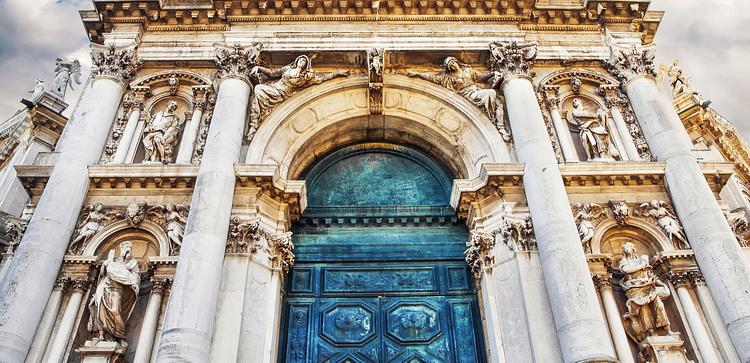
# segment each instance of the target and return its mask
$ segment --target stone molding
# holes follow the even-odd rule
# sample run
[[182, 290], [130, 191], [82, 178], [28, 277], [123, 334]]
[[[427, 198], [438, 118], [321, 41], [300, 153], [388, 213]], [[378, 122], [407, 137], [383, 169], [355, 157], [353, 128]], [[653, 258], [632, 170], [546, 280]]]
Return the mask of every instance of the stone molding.
[[125, 86], [135, 76], [137, 71], [144, 63], [138, 59], [136, 54], [137, 46], [117, 47], [113, 45], [105, 46], [96, 44], [92, 44], [91, 57], [92, 61], [91, 76], [93, 79], [100, 78], [106, 78], [111, 79]]

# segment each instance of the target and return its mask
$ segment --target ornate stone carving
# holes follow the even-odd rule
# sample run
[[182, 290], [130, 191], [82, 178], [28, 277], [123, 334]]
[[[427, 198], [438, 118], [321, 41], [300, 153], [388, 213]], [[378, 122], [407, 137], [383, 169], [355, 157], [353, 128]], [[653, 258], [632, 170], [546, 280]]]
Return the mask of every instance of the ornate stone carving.
[[172, 100], [167, 103], [164, 110], [158, 112], [150, 118], [144, 130], [143, 143], [145, 151], [144, 162], [160, 162], [164, 164], [171, 162], [176, 144], [181, 130], [185, 120], [176, 115], [178, 105], [176, 101]]
[[609, 203], [612, 213], [613, 217], [616, 219], [617, 223], [621, 225], [625, 224], [625, 220], [629, 217], [630, 213], [630, 208], [626, 202], [619, 201], [621, 202], [610, 201]]
[[582, 80], [576, 75], [574, 75], [574, 76], [570, 78], [570, 82], [571, 90], [576, 94], [580, 93], [581, 88], [582, 84]]
[[138, 59], [136, 55], [136, 47], [125, 48], [119, 49], [113, 45], [103, 46], [93, 44], [91, 53], [92, 63], [91, 78], [106, 77], [125, 84], [134, 77], [138, 69], [142, 66], [143, 62]]
[[566, 119], [575, 132], [579, 133], [582, 145], [588, 160], [592, 161], [620, 159], [620, 153], [611, 141], [607, 125], [608, 116], [607, 112], [600, 108], [594, 113], [586, 109], [581, 99], [576, 98], [572, 100], [573, 109], [566, 113]]
[[382, 114], [383, 104], [383, 81], [382, 77], [384, 70], [384, 49], [371, 48], [367, 53], [367, 65], [369, 80], [368, 95], [370, 114]]
[[495, 260], [492, 250], [495, 246], [495, 233], [482, 233], [475, 231], [471, 231], [469, 239], [466, 244], [466, 249], [464, 253], [469, 269], [474, 276], [475, 281], [479, 282], [484, 271], [492, 268], [490, 266], [494, 264]]
[[151, 290], [156, 292], [163, 293], [167, 290], [169, 289], [172, 284], [173, 280], [172, 278], [161, 278], [151, 277], [150, 280], [152, 284]]
[[193, 163], [200, 164], [208, 134], [210, 124], [213, 113], [213, 106], [215, 103], [216, 99], [214, 94], [210, 94], [206, 99], [205, 112], [202, 116], [197, 136], [195, 142], [192, 160]]
[[300, 55], [291, 63], [283, 67], [274, 69], [258, 66], [253, 67], [248, 75], [256, 77], [260, 81], [254, 87], [250, 108], [250, 124], [247, 137], [251, 141], [254, 135], [263, 119], [279, 104], [287, 99], [296, 92], [310, 86], [319, 84], [338, 77], [345, 77], [349, 75], [349, 70], [322, 73], [313, 71], [310, 58], [305, 55]]
[[229, 233], [226, 244], [226, 253], [245, 253], [254, 254], [262, 247], [260, 243], [261, 236], [258, 232], [259, 228], [259, 224], [258, 220], [250, 221], [236, 216], [231, 219], [229, 227]]
[[150, 87], [132, 87], [131, 91], [127, 92], [123, 98], [121, 107], [121, 111], [117, 116], [110, 136], [104, 150], [103, 162], [110, 162], [115, 154], [120, 142], [131, 114], [136, 111], [140, 112], [143, 108], [145, 100], [150, 95]]
[[598, 273], [593, 275], [592, 274], [592, 279], [597, 290], [601, 289], [603, 287], [607, 287], [611, 288], [612, 284], [612, 277], [610, 273]]
[[679, 61], [675, 59], [670, 66], [660, 65], [659, 70], [659, 78], [664, 81], [671, 91], [671, 95], [675, 97], [692, 89], [691, 84], [692, 80], [683, 74], [683, 70], [679, 63]]
[[747, 219], [744, 215], [740, 215], [730, 219], [729, 223], [733, 231], [734, 232], [741, 247], [750, 247], [750, 243], [746, 237], [750, 231], [750, 227]]
[[92, 205], [88, 205], [84, 207], [79, 218], [74, 236], [68, 248], [68, 253], [73, 254], [80, 254], [86, 245], [94, 235], [113, 222], [124, 217], [122, 213], [113, 210], [105, 209], [101, 203]]
[[148, 219], [161, 226], [166, 233], [170, 240], [170, 255], [177, 255], [179, 254], [189, 211], [189, 207], [182, 205], [167, 204], [165, 205], [159, 205], [148, 208], [147, 215]]
[[639, 125], [630, 106], [628, 98], [623, 94], [614, 86], [603, 86], [605, 85], [599, 87], [598, 93], [605, 98], [606, 106], [610, 109], [618, 108], [619, 109], [627, 126], [629, 134], [633, 140], [639, 155], [644, 160], [651, 160], [652, 158], [649, 147], [646, 142]]
[[262, 48], [262, 44], [256, 43], [247, 48], [243, 48], [240, 44], [236, 43], [231, 47], [217, 46], [215, 50], [215, 63], [219, 69], [218, 78], [237, 78], [246, 81], [250, 85], [250, 71], [256, 66]]
[[497, 232], [501, 235], [504, 243], [512, 250], [517, 252], [522, 251], [530, 251], [537, 250], [536, 241], [534, 234], [532, 220], [530, 216], [527, 216], [523, 218], [514, 218], [510, 216], [506, 216], [500, 228]]
[[624, 274], [621, 283], [627, 298], [626, 306], [628, 311], [622, 316], [628, 336], [638, 344], [648, 337], [658, 335], [660, 330], [667, 335], [672, 335], [670, 324], [663, 301], [670, 297], [670, 291], [667, 285], [657, 278], [650, 263], [647, 255], [638, 256], [634, 246], [631, 242], [627, 242], [622, 246], [623, 256], [619, 263], [619, 269]]
[[547, 113], [542, 113], [543, 118], [547, 131], [549, 137], [558, 162], [564, 162], [564, 160], [560, 145], [559, 144], [559, 140], [553, 123], [550, 117]]
[[490, 68], [494, 71], [499, 73], [500, 81], [508, 80], [517, 77], [521, 77], [532, 78], [531, 68], [537, 56], [537, 45], [533, 43], [521, 44], [515, 42], [493, 42], [489, 44], [490, 52]]
[[8, 218], [5, 223], [5, 229], [8, 245], [7, 245], [5, 253], [9, 254], [13, 254], [18, 245], [21, 241], [27, 227], [29, 220], [23, 219], [12, 218]]
[[295, 256], [293, 252], [294, 248], [294, 245], [292, 241], [292, 232], [287, 232], [279, 234], [268, 236], [265, 236], [269, 243], [269, 250], [272, 262], [285, 273], [287, 273], [295, 261]]
[[[495, 126], [501, 135], [504, 141], [508, 142], [512, 140], [506, 126], [503, 105], [504, 101], [494, 88], [497, 86], [500, 80], [498, 72], [488, 72], [480, 74], [473, 70], [470, 66], [460, 64], [455, 57], [446, 57], [443, 63], [444, 70], [436, 73], [407, 72], [407, 76], [420, 78], [440, 85], [450, 90], [459, 94], [479, 108]], [[480, 82], [488, 82], [491, 86], [487, 88], [480, 87]]]
[[132, 245], [131, 241], [124, 241], [119, 245], [120, 255], [116, 257], [114, 249], [110, 251], [100, 270], [97, 285], [89, 303], [90, 316], [87, 326], [88, 331], [98, 335], [93, 339], [95, 344], [101, 341], [112, 341], [117, 340], [123, 347], [127, 347], [126, 332], [126, 324], [132, 313], [138, 298], [140, 283], [139, 267], [136, 259], [131, 255]]
[[684, 233], [677, 220], [676, 216], [667, 202], [663, 201], [654, 200], [649, 203], [643, 203], [633, 212], [638, 216], [649, 217], [654, 219], [670, 241], [675, 249], [689, 249], [690, 246]]
[[70, 62], [64, 62], [62, 58], [57, 58], [55, 64], [55, 76], [52, 90], [64, 98], [68, 88], [73, 89], [72, 79], [76, 84], [81, 85], [80, 75], [81, 77], [81, 64], [77, 59]]
[[586, 203], [582, 204], [578, 203], [573, 206], [574, 217], [577, 225], [579, 235], [584, 251], [589, 254], [592, 253], [591, 246], [591, 240], [593, 239], [595, 227], [594, 223], [595, 219], [597, 222], [607, 215], [604, 208], [598, 204], [592, 203]]
[[644, 48], [639, 50], [634, 43], [630, 49], [622, 49], [613, 45], [610, 46], [611, 55], [609, 60], [604, 61], [604, 66], [610, 73], [619, 78], [622, 82], [627, 82], [637, 77], [645, 75], [656, 76], [654, 64], [655, 50], [653, 46]]

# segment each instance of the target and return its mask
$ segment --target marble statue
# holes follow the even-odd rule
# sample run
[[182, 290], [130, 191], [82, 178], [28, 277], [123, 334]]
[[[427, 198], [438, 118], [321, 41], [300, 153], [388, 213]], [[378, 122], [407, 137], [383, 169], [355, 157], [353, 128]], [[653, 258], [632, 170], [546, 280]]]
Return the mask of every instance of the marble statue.
[[98, 204], [86, 206], [77, 226], [75, 237], [69, 246], [69, 253], [80, 253], [84, 246], [93, 236], [119, 216], [116, 212], [108, 211], [104, 211], [102, 203], [96, 203]]
[[187, 220], [188, 208], [182, 205], [167, 204], [163, 206], [156, 206], [149, 208], [148, 213], [150, 219], [163, 226], [170, 240], [170, 255], [177, 255], [180, 250]]
[[41, 79], [36, 79], [34, 89], [28, 92], [31, 93], [30, 101], [34, 104], [36, 104], [43, 94], [46, 89], [46, 85], [45, 85], [44, 81], [40, 80]]
[[647, 255], [638, 256], [634, 244], [626, 241], [622, 248], [623, 256], [619, 263], [619, 268], [624, 275], [621, 284], [625, 292], [627, 299], [626, 305], [627, 311], [623, 316], [627, 333], [637, 342], [641, 342], [647, 337], [656, 335], [659, 329], [671, 335], [670, 324], [663, 301], [670, 296], [670, 291], [667, 285], [658, 279], [654, 272]]
[[657, 222], [660, 227], [667, 236], [675, 249], [689, 249], [690, 247], [686, 237], [679, 224], [676, 216], [671, 210], [667, 208], [667, 203], [663, 201], [654, 200], [649, 203], [644, 203], [640, 205], [639, 209], [645, 211], [646, 215], [653, 217]]
[[315, 72], [312, 68], [310, 57], [301, 54], [292, 63], [280, 68], [272, 69], [254, 65], [249, 75], [264, 79], [272, 80], [255, 85], [250, 107], [250, 126], [247, 135], [248, 139], [252, 139], [260, 123], [274, 107], [290, 97], [295, 92], [306, 87], [318, 84], [339, 77], [346, 77], [350, 71], [338, 71], [323, 73]]
[[[500, 74], [494, 71], [481, 74], [475, 71], [470, 66], [460, 64], [457, 58], [453, 57], [446, 57], [443, 63], [444, 70], [440, 72], [436, 73], [407, 72], [407, 76], [420, 78], [440, 85], [461, 95], [479, 108], [497, 128], [506, 142], [510, 140], [510, 135], [505, 128], [504, 119], [504, 112], [502, 99], [498, 95], [495, 89], [501, 80]], [[481, 87], [480, 82], [491, 82], [491, 88], [485, 88]]]
[[184, 120], [175, 114], [178, 106], [177, 101], [171, 100], [167, 105], [164, 111], [160, 111], [153, 116], [144, 130], [143, 143], [145, 150], [144, 162], [161, 162], [165, 164], [169, 163], [172, 159], [173, 154]]
[[78, 60], [68, 63], [64, 62], [61, 58], [56, 58], [55, 76], [53, 84], [53, 90], [64, 97], [68, 88], [74, 89], [72, 84], [71, 79], [77, 84], [81, 85], [80, 75], [81, 65]]
[[96, 333], [95, 342], [112, 339], [116, 339], [123, 347], [127, 346], [126, 335], [126, 324], [132, 313], [137, 301], [140, 284], [140, 278], [137, 260], [133, 258], [131, 251], [133, 246], [131, 241], [124, 241], [119, 245], [120, 255], [116, 257], [114, 250], [110, 250], [107, 258], [102, 264], [96, 289], [91, 298], [89, 304], [90, 317], [87, 326], [89, 332]]
[[575, 130], [579, 133], [582, 145], [588, 160], [606, 160], [619, 159], [620, 155], [616, 148], [612, 143], [610, 139], [610, 135], [607, 129], [607, 114], [604, 110], [600, 109], [594, 114], [585, 108], [581, 99], [576, 98], [572, 100], [573, 110], [567, 112], [567, 116], [568, 122], [574, 126]]
[[591, 240], [593, 239], [595, 228], [593, 221], [593, 219], [605, 214], [605, 212], [602, 207], [597, 204], [589, 203], [583, 204], [575, 204], [577, 211], [574, 217], [576, 222], [580, 239], [585, 252], [588, 253], [592, 253], [591, 244]]

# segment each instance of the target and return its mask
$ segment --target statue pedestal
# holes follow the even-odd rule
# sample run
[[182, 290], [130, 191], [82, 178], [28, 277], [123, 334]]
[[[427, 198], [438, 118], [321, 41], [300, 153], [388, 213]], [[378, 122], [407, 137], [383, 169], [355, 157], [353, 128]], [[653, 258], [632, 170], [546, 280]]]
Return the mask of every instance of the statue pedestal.
[[119, 363], [124, 361], [125, 348], [117, 342], [106, 341], [102, 341], [95, 343], [91, 340], [87, 340], [83, 347], [76, 349], [80, 356], [82, 363]]
[[645, 338], [639, 345], [641, 351], [640, 355], [646, 359], [646, 362], [657, 363], [681, 363], [692, 362], [686, 357], [684, 345], [683, 341], [679, 337], [679, 335], [669, 335], [665, 336], [653, 336]]

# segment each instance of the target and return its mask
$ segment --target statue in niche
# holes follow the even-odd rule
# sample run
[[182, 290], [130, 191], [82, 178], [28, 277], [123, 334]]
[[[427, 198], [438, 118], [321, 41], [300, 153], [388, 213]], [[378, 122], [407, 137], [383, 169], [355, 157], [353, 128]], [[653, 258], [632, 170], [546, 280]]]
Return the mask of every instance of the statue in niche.
[[578, 98], [574, 98], [572, 102], [573, 110], [567, 112], [567, 120], [579, 134], [583, 148], [588, 160], [611, 160], [620, 158], [620, 154], [610, 140], [610, 135], [607, 129], [607, 120], [608, 116], [606, 112], [600, 108], [596, 113], [591, 112], [584, 107], [582, 100]]
[[80, 75], [81, 65], [78, 60], [68, 63], [64, 62], [61, 58], [57, 58], [55, 65], [55, 76], [53, 84], [53, 90], [64, 97], [68, 88], [72, 90], [74, 89], [71, 81], [71, 77], [77, 84], [81, 85]]
[[131, 254], [132, 242], [124, 241], [119, 245], [120, 255], [115, 257], [115, 250], [110, 250], [107, 258], [103, 263], [100, 270], [98, 283], [88, 305], [90, 313], [87, 330], [98, 335], [93, 339], [96, 345], [99, 341], [114, 339], [123, 347], [127, 347], [126, 332], [126, 324], [132, 313], [137, 300], [140, 283], [139, 267], [137, 261]]
[[[479, 108], [489, 119], [496, 127], [500, 133], [504, 141], [509, 142], [511, 139], [510, 134], [505, 127], [504, 116], [503, 101], [498, 95], [495, 89], [502, 79], [501, 73], [494, 71], [480, 74], [473, 70], [470, 66], [460, 64], [457, 58], [453, 57], [446, 57], [443, 63], [444, 70], [440, 72], [436, 73], [407, 72], [407, 76], [420, 78], [440, 85], [461, 95]], [[480, 86], [479, 82], [491, 82], [491, 88], [484, 88]]]
[[263, 81], [255, 85], [250, 108], [250, 123], [247, 138], [252, 139], [260, 123], [274, 107], [289, 98], [294, 92], [312, 85], [316, 85], [335, 78], [348, 76], [350, 71], [338, 71], [323, 73], [315, 72], [312, 68], [310, 57], [301, 54], [291, 63], [281, 68], [271, 69], [259, 66], [253, 67], [250, 72], [250, 76], [254, 76], [260, 79], [271, 79], [267, 82]]
[[114, 220], [122, 217], [122, 214], [112, 211], [104, 211], [104, 206], [100, 203], [93, 205], [89, 205], [85, 207], [83, 212], [76, 227], [75, 237], [69, 246], [68, 252], [74, 254], [80, 253], [83, 249], [85, 243], [86, 243], [97, 233]]
[[162, 226], [166, 232], [171, 242], [170, 245], [170, 255], [177, 255], [180, 251], [187, 221], [188, 211], [188, 207], [181, 205], [167, 204], [163, 206], [156, 206], [149, 208], [148, 213], [156, 223]]
[[659, 226], [669, 239], [675, 249], [689, 249], [690, 247], [686, 237], [677, 221], [676, 215], [667, 207], [667, 203], [663, 201], [654, 200], [649, 203], [643, 203], [638, 208], [641, 214], [653, 217], [657, 222]]
[[627, 241], [622, 248], [623, 256], [619, 263], [619, 268], [624, 275], [620, 284], [625, 292], [627, 299], [626, 305], [627, 311], [623, 316], [626, 331], [631, 338], [638, 343], [650, 336], [654, 336], [660, 330], [669, 335], [673, 334], [663, 301], [670, 297], [670, 291], [667, 285], [657, 278], [650, 263], [647, 255], [638, 256], [634, 244]]
[[178, 135], [185, 120], [175, 114], [178, 106], [177, 101], [171, 100], [168, 103], [164, 111], [159, 112], [151, 118], [144, 130], [143, 144], [145, 151], [144, 162], [160, 162], [166, 164], [172, 160], [174, 149], [178, 140]]

